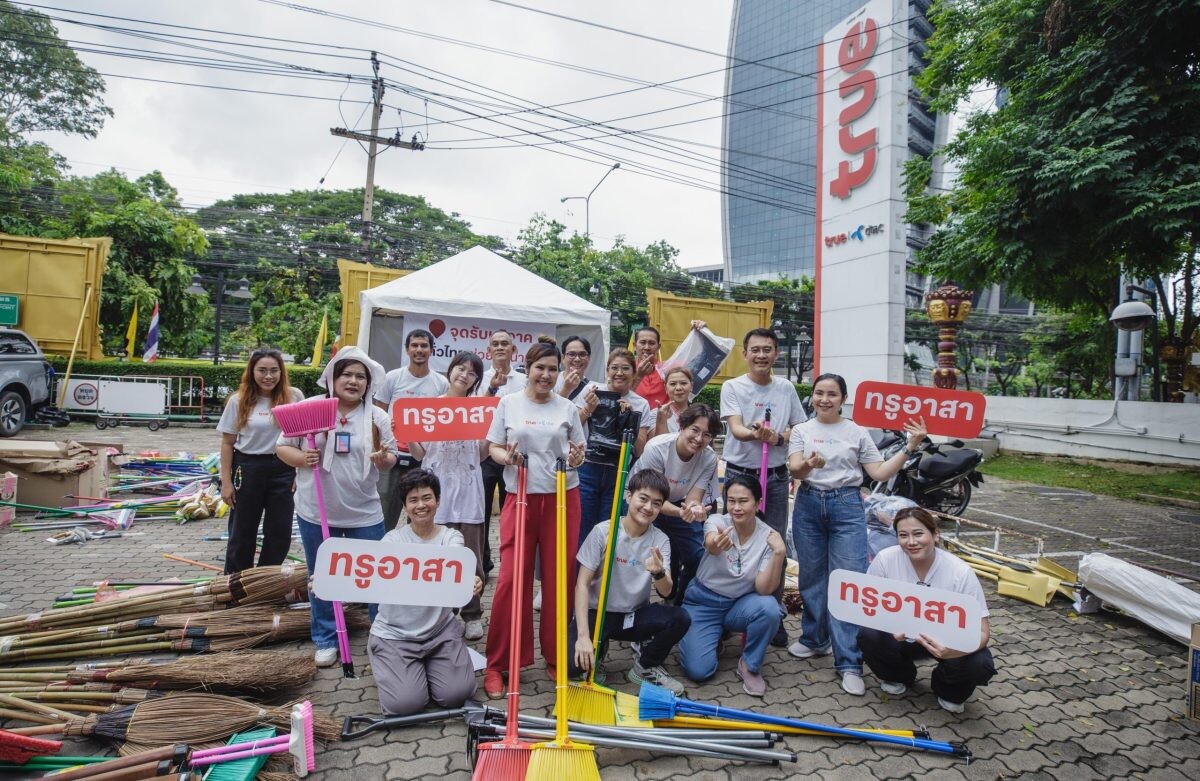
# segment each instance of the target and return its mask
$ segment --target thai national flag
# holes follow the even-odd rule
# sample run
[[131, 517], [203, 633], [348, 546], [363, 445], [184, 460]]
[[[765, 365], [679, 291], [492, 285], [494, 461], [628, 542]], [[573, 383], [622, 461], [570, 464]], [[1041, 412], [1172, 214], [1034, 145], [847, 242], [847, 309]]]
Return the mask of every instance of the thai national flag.
[[154, 306], [146, 339], [143, 357], [144, 362], [149, 363], [155, 361], [158, 356], [159, 322], [159, 308], [157, 300]]

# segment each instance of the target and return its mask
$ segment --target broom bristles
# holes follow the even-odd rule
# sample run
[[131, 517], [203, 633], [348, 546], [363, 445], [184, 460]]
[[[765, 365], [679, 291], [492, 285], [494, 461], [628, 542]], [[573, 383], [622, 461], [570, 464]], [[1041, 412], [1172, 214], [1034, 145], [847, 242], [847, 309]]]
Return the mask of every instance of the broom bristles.
[[566, 778], [572, 781], [600, 781], [600, 776], [593, 746], [568, 740], [535, 744], [531, 753], [528, 770], [525, 777], [526, 781], [561, 781]]
[[338, 401], [336, 397], [311, 399], [272, 407], [272, 413], [284, 436], [289, 438], [300, 437], [330, 430], [336, 426]]
[[192, 658], [181, 658], [167, 663], [131, 665], [110, 670], [70, 672], [67, 676], [68, 682], [107, 681], [139, 685], [147, 688], [166, 689], [199, 687], [224, 690], [239, 690], [243, 689], [263, 691], [301, 686], [311, 680], [317, 672], [312, 654], [291, 652], [273, 652], [227, 651], [210, 655]]
[[638, 699], [639, 703], [639, 718], [643, 720], [669, 719], [674, 717], [679, 701], [671, 691], [662, 687], [648, 683], [642, 682], [639, 691]]
[[616, 690], [585, 682], [581, 684], [573, 684], [566, 690], [565, 701], [568, 716], [568, 720], [598, 725], [616, 725]]
[[515, 779], [525, 779], [528, 773], [531, 761], [532, 745], [525, 743], [504, 741], [482, 744], [477, 747], [478, 753], [471, 781], [511, 781]]

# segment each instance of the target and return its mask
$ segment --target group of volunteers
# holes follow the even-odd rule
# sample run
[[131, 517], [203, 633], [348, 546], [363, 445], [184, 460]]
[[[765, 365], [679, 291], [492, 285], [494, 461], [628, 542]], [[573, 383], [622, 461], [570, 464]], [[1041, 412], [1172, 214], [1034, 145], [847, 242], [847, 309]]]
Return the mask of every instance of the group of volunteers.
[[[874, 481], [891, 479], [927, 435], [923, 419], [906, 422], [907, 448], [884, 461], [867, 431], [841, 415], [849, 391], [839, 375], [823, 374], [814, 379], [810, 419], [792, 383], [773, 374], [779, 342], [771, 329], [751, 329], [741, 342], [749, 371], [722, 384], [719, 410], [693, 401], [694, 379], [687, 367], [665, 367], [657, 362], [661, 336], [651, 327], [636, 332], [632, 350], [613, 348], [605, 358], [603, 383], [588, 380], [593, 348], [585, 337], [540, 338], [527, 349], [519, 372], [513, 334], [499, 329], [489, 336], [489, 367], [472, 351], [455, 354], [444, 377], [429, 366], [436, 339], [423, 329], [405, 335], [406, 366], [389, 372], [357, 347], [343, 347], [329, 360], [317, 384], [338, 401], [337, 424], [309, 449], [304, 439], [283, 437], [270, 409], [299, 399], [278, 350], [255, 350], [217, 428], [222, 434], [220, 472], [222, 496], [231, 507], [225, 570], [232, 573], [253, 565], [261, 520], [259, 566], [281, 564], [290, 549], [294, 515], [310, 572], [322, 539], [313, 477], [320, 468], [331, 536], [470, 548], [478, 561], [472, 601], [460, 608], [371, 604], [370, 658], [383, 712], [402, 716], [435, 704], [455, 708], [476, 692], [476, 673], [466, 644], [486, 637], [483, 688], [488, 698], [504, 697], [512, 632], [520, 632], [521, 667], [534, 664], [533, 610], [541, 608], [538, 642], [552, 681], [558, 633], [567, 633], [571, 676], [593, 672], [603, 682], [605, 650], [612, 640], [630, 642], [634, 658], [626, 677], [683, 692], [685, 685], [665, 670], [674, 649], [685, 677], [698, 685], [716, 675], [723, 647], [741, 645], [735, 672], [748, 695], [765, 696], [767, 646], [783, 647], [797, 660], [829, 656], [847, 694], [864, 695], [864, 662], [888, 694], [900, 694], [916, 680], [918, 658], [936, 659], [931, 685], [942, 707], [955, 713], [994, 673], [983, 592], [971, 568], [939, 547], [938, 522], [921, 507], [901, 510], [893, 522], [897, 543], [868, 562], [867, 524], [860, 492], [864, 472]], [[850, 625], [831, 616], [826, 605], [828, 576], [839, 568], [962, 593], [979, 601], [984, 617], [981, 645], [970, 653], [947, 648], [926, 635], [907, 637]], [[498, 396], [485, 440], [396, 443], [388, 413], [397, 398]], [[614, 401], [637, 429], [628, 441], [633, 454], [618, 512], [611, 511], [621, 469], [589, 448], [589, 423], [603, 398]], [[566, 519], [568, 626], [556, 625], [557, 464], [566, 463]], [[311, 595], [311, 632], [318, 666], [331, 666], [339, 658], [332, 605]], [[799, 566], [799, 587], [804, 606], [799, 638], [788, 637], [781, 598], [790, 544]], [[613, 519], [618, 524], [600, 648], [592, 647], [599, 592]], [[518, 466], [526, 474], [523, 547], [517, 550]], [[479, 595], [498, 566], [486, 631]], [[517, 567], [544, 583], [536, 601], [532, 577], [514, 594]], [[493, 501], [499, 505], [498, 551], [489, 545]], [[713, 440], [724, 432], [722, 489]], [[521, 626], [512, 626], [513, 599], [522, 601]], [[787, 512], [794, 480], [794, 510]]]

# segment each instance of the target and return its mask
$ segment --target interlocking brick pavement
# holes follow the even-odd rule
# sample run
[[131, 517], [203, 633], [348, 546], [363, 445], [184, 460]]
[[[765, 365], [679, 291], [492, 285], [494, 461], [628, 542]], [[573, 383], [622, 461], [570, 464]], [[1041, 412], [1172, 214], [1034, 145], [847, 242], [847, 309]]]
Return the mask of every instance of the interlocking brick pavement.
[[[987, 582], [998, 675], [974, 697], [961, 717], [941, 711], [929, 689], [927, 666], [914, 689], [899, 697], [884, 696], [869, 673], [867, 696], [858, 699], [842, 693], [828, 657], [801, 663], [772, 648], [765, 668], [771, 689], [763, 702], [744, 695], [733, 673], [737, 650], [727, 650], [714, 681], [688, 689], [689, 698], [842, 725], [927, 725], [935, 739], [967, 741], [977, 758], [969, 765], [949, 757], [812, 737], [789, 737], [785, 745], [800, 756], [797, 763], [774, 767], [601, 749], [596, 753], [604, 779], [725, 779], [743, 781], [805, 777], [859, 779], [923, 778], [932, 779], [1200, 779], [1200, 729], [1184, 720], [1184, 647], [1133, 620], [1110, 613], [1076, 617], [1063, 599], [1041, 608], [998, 596]], [[1095, 550], [1200, 576], [1199, 526], [1176, 518], [1174, 508], [1083, 495], [1043, 496], [1023, 485], [990, 479], [977, 493], [967, 517], [1046, 538], [1046, 550], [1073, 568], [1078, 553]], [[152, 521], [133, 527], [141, 536], [77, 546], [51, 547], [39, 535], [0, 531], [0, 615], [36, 611], [69, 588], [106, 577], [147, 578], [196, 576], [196, 569], [161, 558], [164, 551], [220, 565], [224, 543], [201, 541], [202, 535], [222, 530], [224, 522], [210, 520], [183, 525]], [[329, 745], [318, 752], [318, 780], [436, 778], [469, 779], [463, 723], [455, 721], [375, 734], [356, 742]], [[303, 694], [338, 717], [377, 711], [374, 687], [366, 663], [365, 632], [352, 639], [361, 678], [343, 679], [338, 668], [323, 669]], [[90, 441], [124, 442], [127, 449], [206, 452], [216, 447], [213, 430], [121, 428], [102, 432], [76, 424], [66, 434]], [[524, 712], [549, 714], [554, 692], [539, 660], [524, 673], [521, 704]], [[631, 692], [623, 677], [631, 661], [627, 647], [615, 643], [609, 681]], [[99, 753], [103, 745], [85, 740], [69, 746], [71, 753]], [[799, 633], [799, 618], [790, 617], [786, 624], [793, 638]], [[63, 431], [38, 432], [32, 438], [62, 438]], [[485, 594], [485, 616], [490, 607], [491, 588]]]

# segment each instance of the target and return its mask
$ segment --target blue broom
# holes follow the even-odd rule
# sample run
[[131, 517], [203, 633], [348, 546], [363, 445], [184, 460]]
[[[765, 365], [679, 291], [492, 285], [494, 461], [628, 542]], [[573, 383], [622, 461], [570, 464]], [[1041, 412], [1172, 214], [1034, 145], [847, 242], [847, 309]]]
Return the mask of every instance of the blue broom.
[[668, 689], [643, 682], [639, 692], [639, 717], [644, 720], [672, 719], [677, 713], [718, 718], [728, 718], [752, 721], [758, 723], [815, 730], [832, 735], [897, 745], [966, 758], [968, 763], [973, 756], [965, 744], [904, 737], [817, 724], [800, 720], [694, 702], [677, 696]]

